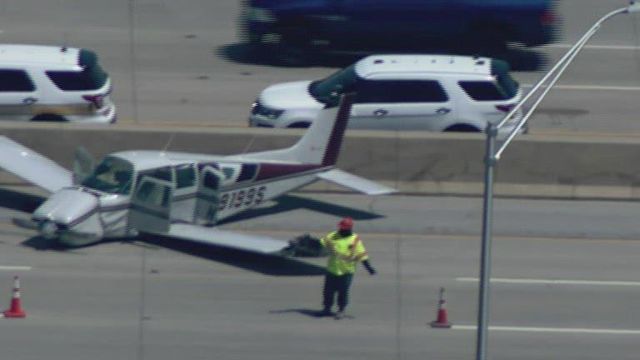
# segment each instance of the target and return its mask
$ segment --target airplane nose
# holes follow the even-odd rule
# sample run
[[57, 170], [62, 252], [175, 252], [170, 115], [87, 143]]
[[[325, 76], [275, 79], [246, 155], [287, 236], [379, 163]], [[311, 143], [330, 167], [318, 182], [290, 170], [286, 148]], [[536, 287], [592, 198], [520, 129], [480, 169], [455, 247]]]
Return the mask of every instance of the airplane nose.
[[47, 231], [47, 233], [58, 232], [63, 227], [78, 223], [92, 214], [98, 208], [98, 200], [94, 195], [83, 192], [76, 189], [62, 189], [54, 194], [38, 208], [32, 213], [32, 218], [40, 224], [41, 231]]
[[46, 239], [50, 240], [56, 238], [58, 234], [58, 226], [52, 221], [45, 221], [40, 224], [39, 229], [40, 234]]

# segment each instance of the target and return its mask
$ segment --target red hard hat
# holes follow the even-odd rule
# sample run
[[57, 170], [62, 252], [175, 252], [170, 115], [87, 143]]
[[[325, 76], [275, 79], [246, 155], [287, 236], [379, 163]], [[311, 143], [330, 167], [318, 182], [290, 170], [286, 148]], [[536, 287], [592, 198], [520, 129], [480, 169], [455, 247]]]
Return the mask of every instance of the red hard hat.
[[353, 226], [353, 219], [350, 217], [345, 217], [338, 223], [339, 230], [351, 230]]

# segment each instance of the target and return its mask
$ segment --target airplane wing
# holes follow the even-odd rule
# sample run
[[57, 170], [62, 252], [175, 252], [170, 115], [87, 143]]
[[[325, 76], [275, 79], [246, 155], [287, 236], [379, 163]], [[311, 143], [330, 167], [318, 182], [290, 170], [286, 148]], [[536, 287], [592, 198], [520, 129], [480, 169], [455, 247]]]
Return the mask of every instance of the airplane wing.
[[51, 192], [54, 192], [64, 187], [72, 186], [72, 175], [70, 171], [65, 169], [51, 160], [16, 142], [4, 136], [0, 136], [0, 167], [35, 185]]
[[205, 244], [225, 247], [262, 254], [271, 254], [276, 255], [289, 246], [289, 242], [272, 238], [265, 236], [250, 234], [246, 234], [230, 231], [222, 230], [215, 227], [206, 227], [190, 224], [177, 223], [179, 224], [171, 224], [169, 232], [162, 235], [168, 235], [176, 238], [183, 239]]
[[337, 169], [333, 169], [326, 172], [316, 175], [320, 178], [354, 190], [359, 191], [368, 195], [380, 195], [393, 193], [398, 191], [396, 189], [383, 185], [377, 183], [350, 173]]

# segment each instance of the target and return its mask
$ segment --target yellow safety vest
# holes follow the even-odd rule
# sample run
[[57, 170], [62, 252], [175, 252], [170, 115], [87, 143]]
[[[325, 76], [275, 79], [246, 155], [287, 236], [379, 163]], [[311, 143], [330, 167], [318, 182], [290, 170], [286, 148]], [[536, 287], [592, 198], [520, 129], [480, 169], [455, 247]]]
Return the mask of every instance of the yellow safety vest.
[[355, 274], [357, 263], [368, 259], [368, 255], [364, 246], [356, 233], [346, 237], [340, 237], [339, 232], [335, 231], [328, 234], [320, 240], [322, 245], [326, 247], [329, 253], [329, 257], [327, 266], [327, 270], [332, 274], [338, 276], [348, 274]]

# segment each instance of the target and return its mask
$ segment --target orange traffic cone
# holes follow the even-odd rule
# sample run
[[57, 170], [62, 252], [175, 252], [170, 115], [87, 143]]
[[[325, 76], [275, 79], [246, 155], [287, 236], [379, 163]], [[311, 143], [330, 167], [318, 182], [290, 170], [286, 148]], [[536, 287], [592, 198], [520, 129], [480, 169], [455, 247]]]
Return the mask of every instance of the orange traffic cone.
[[444, 290], [443, 286], [440, 290], [439, 298], [437, 315], [437, 319], [431, 322], [430, 324], [432, 328], [451, 328], [452, 324], [448, 320], [447, 310], [446, 307], [446, 303], [444, 299]]
[[3, 312], [5, 318], [25, 318], [26, 314], [21, 306], [20, 285], [18, 276], [14, 276], [14, 282], [13, 295], [11, 301], [10, 309]]

